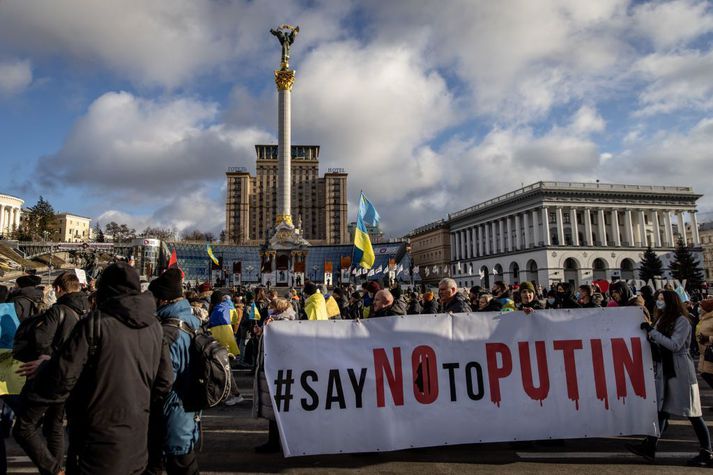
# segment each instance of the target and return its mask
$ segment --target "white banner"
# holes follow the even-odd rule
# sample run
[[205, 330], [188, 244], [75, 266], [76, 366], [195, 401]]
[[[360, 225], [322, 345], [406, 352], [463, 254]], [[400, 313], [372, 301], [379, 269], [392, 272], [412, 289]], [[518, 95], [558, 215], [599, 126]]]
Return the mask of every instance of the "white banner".
[[407, 448], [487, 442], [657, 434], [657, 409], [650, 349], [644, 332], [638, 328], [643, 316], [639, 308], [624, 308], [536, 311], [528, 317], [521, 312], [393, 317], [356, 321], [275, 321], [264, 330], [265, 367], [285, 456], [398, 450]]

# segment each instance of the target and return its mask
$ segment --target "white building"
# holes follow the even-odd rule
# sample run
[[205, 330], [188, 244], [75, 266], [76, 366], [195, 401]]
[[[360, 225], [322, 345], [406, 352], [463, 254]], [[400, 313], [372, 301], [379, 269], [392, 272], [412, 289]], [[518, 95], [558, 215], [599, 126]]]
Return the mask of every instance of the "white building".
[[6, 237], [20, 226], [20, 219], [22, 212], [22, 205], [24, 204], [24, 200], [10, 195], [0, 194], [0, 235]]
[[57, 232], [57, 239], [62, 242], [86, 242], [92, 239], [92, 235], [91, 218], [81, 216], [69, 213], [60, 213], [55, 215], [54, 225]]
[[[514, 283], [524, 280], [536, 282], [543, 286], [562, 281], [577, 285], [599, 279], [637, 279], [635, 271], [647, 246], [652, 246], [667, 268], [675, 245], [673, 222], [685, 233], [684, 213], [688, 213], [694, 247], [699, 252], [700, 242], [695, 212], [696, 202], [701, 196], [688, 187], [559, 182], [538, 182], [449, 215], [451, 246], [451, 273], [461, 287], [479, 285], [489, 288], [496, 279]], [[663, 277], [670, 277], [668, 270]]]

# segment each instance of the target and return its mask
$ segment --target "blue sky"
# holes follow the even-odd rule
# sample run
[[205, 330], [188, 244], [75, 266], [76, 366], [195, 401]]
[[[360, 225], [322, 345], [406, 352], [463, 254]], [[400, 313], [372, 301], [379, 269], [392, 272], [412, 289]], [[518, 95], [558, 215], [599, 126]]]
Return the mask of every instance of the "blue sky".
[[276, 141], [276, 95], [271, 73], [279, 62], [279, 45], [268, 29], [285, 22], [301, 26], [290, 63], [298, 72], [293, 94], [293, 143], [321, 144], [321, 168], [340, 167], [348, 169], [351, 206], [362, 188], [378, 208], [386, 234], [398, 235], [454, 211], [541, 179], [694, 186], [704, 197], [699, 201], [700, 221], [713, 220], [713, 184], [708, 177], [713, 153], [713, 2], [692, 0], [658, 2], [543, 0], [473, 1], [302, 1], [104, 0], [6, 0], [0, 3], [0, 140], [1, 192], [18, 196], [32, 206], [42, 193], [57, 209], [86, 215], [105, 223], [113, 219], [143, 230], [146, 225], [219, 231], [224, 221], [225, 168], [233, 165], [254, 169], [254, 144]]

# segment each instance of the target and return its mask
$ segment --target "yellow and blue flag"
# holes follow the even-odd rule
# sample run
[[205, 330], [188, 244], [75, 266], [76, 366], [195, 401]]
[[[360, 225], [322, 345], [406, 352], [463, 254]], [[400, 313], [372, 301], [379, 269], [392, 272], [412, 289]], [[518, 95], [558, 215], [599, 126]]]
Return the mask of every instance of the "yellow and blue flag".
[[220, 265], [220, 264], [218, 260], [213, 253], [213, 251], [210, 245], [211, 244], [207, 244], [207, 253], [210, 258], [215, 265]]
[[366, 225], [374, 227], [378, 225], [380, 217], [374, 206], [373, 206], [362, 192], [360, 198], [357, 220], [357, 225], [354, 238], [354, 257], [353, 261], [365, 269], [370, 269], [373, 265], [375, 261], [375, 256]]

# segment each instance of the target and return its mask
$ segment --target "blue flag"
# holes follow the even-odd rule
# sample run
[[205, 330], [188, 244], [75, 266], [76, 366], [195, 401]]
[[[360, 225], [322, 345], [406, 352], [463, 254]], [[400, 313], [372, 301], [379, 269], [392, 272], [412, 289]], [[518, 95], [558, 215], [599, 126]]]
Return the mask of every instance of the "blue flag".
[[367, 225], [374, 227], [378, 225], [380, 217], [374, 206], [373, 206], [362, 192], [360, 198], [357, 220], [357, 225], [354, 238], [354, 262], [366, 269], [370, 269], [373, 265], [375, 261], [375, 256], [368, 232]]

